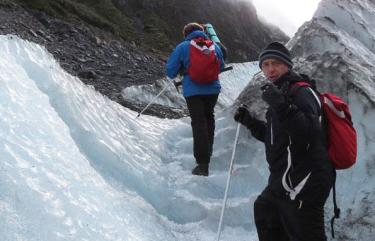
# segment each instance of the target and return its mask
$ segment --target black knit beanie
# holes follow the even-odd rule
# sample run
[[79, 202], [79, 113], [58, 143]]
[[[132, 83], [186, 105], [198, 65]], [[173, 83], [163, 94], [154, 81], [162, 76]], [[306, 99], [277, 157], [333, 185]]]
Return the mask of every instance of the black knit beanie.
[[289, 50], [282, 44], [278, 42], [272, 42], [266, 47], [262, 50], [259, 56], [259, 66], [261, 69], [262, 63], [265, 59], [275, 58], [281, 61], [287, 65], [290, 69], [293, 67], [293, 64]]

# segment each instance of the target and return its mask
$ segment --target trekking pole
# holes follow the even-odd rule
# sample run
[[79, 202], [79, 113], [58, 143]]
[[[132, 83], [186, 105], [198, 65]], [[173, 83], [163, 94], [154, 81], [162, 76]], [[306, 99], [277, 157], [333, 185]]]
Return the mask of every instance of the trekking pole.
[[217, 234], [217, 241], [220, 241], [221, 230], [223, 221], [224, 213], [226, 205], [228, 192], [229, 188], [230, 181], [232, 174], [233, 166], [234, 162], [234, 158], [236, 150], [236, 148], [239, 136], [239, 132], [241, 125], [239, 122], [237, 125], [235, 140], [233, 145], [233, 149], [228, 174], [226, 186], [223, 203], [221, 213], [218, 229]]
[[143, 108], [142, 111], [139, 112], [136, 118], [138, 118], [150, 105], [154, 103], [157, 98], [169, 87], [169, 83], [171, 83], [170, 79], [168, 78], [167, 77], [168, 81], [168, 82], [164, 88], [146, 105], [147, 106]]

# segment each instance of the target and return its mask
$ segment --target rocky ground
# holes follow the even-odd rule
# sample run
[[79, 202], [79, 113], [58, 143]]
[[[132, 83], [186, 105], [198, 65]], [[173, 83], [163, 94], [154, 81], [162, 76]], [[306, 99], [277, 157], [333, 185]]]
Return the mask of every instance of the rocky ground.
[[[121, 90], [128, 86], [151, 83], [164, 75], [164, 64], [167, 58], [159, 54], [147, 52], [138, 47], [136, 42], [127, 43], [111, 34], [103, 31], [92, 26], [86, 25], [79, 22], [67, 22], [53, 18], [44, 13], [33, 10], [26, 9], [18, 4], [0, 1], [0, 34], [13, 34], [25, 39], [45, 46], [52, 55], [59, 61], [61, 66], [69, 73], [80, 78], [85, 84], [94, 86], [95, 89], [115, 101], [134, 110], [139, 110], [143, 106], [137, 106], [124, 102], [121, 96]], [[178, 117], [173, 113], [159, 107], [154, 107], [147, 113], [164, 117]]]

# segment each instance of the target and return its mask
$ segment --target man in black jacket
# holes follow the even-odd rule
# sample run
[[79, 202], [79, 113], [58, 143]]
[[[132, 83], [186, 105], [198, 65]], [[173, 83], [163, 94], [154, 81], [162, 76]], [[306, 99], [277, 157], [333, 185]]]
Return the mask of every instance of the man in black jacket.
[[235, 120], [246, 126], [251, 132], [253, 136], [265, 144], [266, 156], [270, 172], [268, 183], [265, 189], [258, 197], [254, 204], [254, 213], [257, 230], [260, 241], [326, 241], [324, 226], [324, 205], [331, 189], [333, 181], [333, 167], [329, 160], [326, 145], [325, 127], [322, 123], [320, 102], [312, 89], [308, 87], [300, 87], [295, 91], [291, 91], [293, 84], [304, 79], [292, 70], [293, 65], [289, 51], [281, 43], [273, 42], [262, 51], [259, 58], [259, 64], [265, 76], [271, 82], [262, 87], [262, 99], [269, 104], [266, 116], [266, 122], [253, 118], [246, 108], [240, 107], [234, 116]]

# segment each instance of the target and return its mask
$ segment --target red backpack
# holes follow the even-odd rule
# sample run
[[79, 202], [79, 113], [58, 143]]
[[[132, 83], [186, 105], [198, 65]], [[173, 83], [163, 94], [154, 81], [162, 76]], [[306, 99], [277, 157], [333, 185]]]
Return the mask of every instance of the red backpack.
[[203, 38], [204, 37], [200, 37], [191, 40], [189, 45], [190, 49], [190, 63], [187, 72], [193, 81], [199, 84], [209, 84], [218, 79], [220, 71], [220, 67], [221, 63], [217, 56], [216, 57], [215, 44], [211, 40]]
[[305, 86], [310, 88], [323, 110], [323, 114], [327, 122], [328, 150], [329, 157], [335, 168], [336, 169], [346, 169], [355, 164], [357, 155], [357, 145], [356, 130], [354, 129], [350, 111], [347, 103], [339, 97], [330, 93], [324, 93], [317, 95], [315, 91], [311, 89], [310, 84], [302, 81], [293, 84], [290, 88], [294, 88], [296, 86]]

